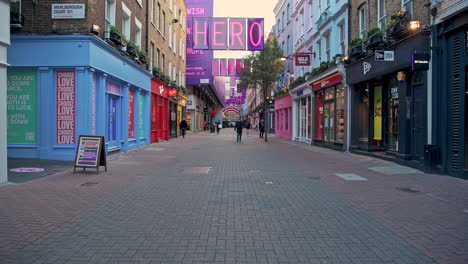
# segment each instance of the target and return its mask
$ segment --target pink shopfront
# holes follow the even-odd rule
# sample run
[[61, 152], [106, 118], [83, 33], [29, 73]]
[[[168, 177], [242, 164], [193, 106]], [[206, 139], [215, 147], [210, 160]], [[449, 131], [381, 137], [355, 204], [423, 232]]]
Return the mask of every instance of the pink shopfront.
[[291, 94], [287, 93], [275, 99], [275, 134], [276, 136], [288, 139], [292, 139], [292, 99]]

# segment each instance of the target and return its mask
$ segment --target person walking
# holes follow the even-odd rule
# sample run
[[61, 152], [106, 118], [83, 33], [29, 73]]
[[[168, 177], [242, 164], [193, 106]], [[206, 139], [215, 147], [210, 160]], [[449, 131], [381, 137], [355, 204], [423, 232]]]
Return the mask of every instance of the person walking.
[[222, 127], [222, 123], [220, 121], [217, 125], [217, 129], [216, 127], [217, 131], [218, 136]]
[[183, 138], [185, 138], [187, 127], [188, 129], [188, 124], [185, 119], [181, 121], [179, 126], [181, 130], [181, 135], [182, 133]]
[[249, 121], [248, 120], [246, 125], [245, 129], [246, 127], [246, 133], [248, 137], [249, 135], [249, 131], [251, 128], [251, 126]]
[[259, 125], [260, 137], [261, 138], [263, 138], [264, 134], [265, 127], [264, 122], [264, 120], [262, 119]]
[[243, 126], [242, 122], [238, 121], [240, 122], [237, 122], [235, 128], [236, 128], [237, 136], [237, 142], [241, 142], [242, 134]]
[[208, 122], [204, 121], [203, 124], [204, 131], [208, 130], [207, 129], [207, 123]]

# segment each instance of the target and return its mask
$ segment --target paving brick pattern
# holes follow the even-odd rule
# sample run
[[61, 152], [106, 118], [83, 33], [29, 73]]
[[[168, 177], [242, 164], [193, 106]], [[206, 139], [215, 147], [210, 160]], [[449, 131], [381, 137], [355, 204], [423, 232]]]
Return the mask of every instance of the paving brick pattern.
[[[372, 161], [356, 161], [356, 156], [337, 152], [318, 153], [302, 147], [275, 139], [267, 145], [255, 137], [244, 137], [244, 143], [236, 143], [233, 131], [225, 129], [220, 136], [208, 133], [190, 134], [185, 140], [177, 139], [111, 157], [108, 172], [99, 175], [84, 173], [74, 175], [69, 171], [19, 185], [0, 188], [0, 263], [438, 263], [454, 263], [427, 253], [416, 241], [400, 235], [397, 231], [411, 221], [412, 215], [400, 220], [398, 206], [404, 194], [394, 189], [380, 195], [364, 189], [377, 186], [388, 179], [368, 170], [363, 172], [366, 166], [382, 165]], [[346, 182], [333, 173], [356, 173], [370, 180], [364, 182]], [[389, 197], [394, 200], [393, 212], [374, 209], [377, 200]], [[366, 198], [375, 195], [376, 201], [360, 205], [359, 191]], [[454, 228], [462, 231], [466, 224], [455, 222]], [[453, 208], [440, 208], [447, 213]], [[426, 195], [430, 203], [435, 199]], [[155, 146], [166, 149], [155, 151]], [[404, 213], [410, 208], [402, 207]]]

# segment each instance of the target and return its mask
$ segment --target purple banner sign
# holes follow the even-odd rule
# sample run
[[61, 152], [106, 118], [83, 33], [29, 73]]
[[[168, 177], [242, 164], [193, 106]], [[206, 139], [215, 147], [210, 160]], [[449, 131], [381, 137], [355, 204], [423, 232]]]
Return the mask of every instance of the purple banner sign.
[[210, 49], [217, 50], [224, 50], [228, 49], [228, 19], [226, 18], [212, 18], [210, 25], [210, 33], [211, 31], [210, 38]]
[[[187, 49], [186, 70], [186, 85], [213, 85], [212, 69], [213, 51], [209, 50], [194, 50], [192, 45], [193, 43], [193, 38], [192, 21], [194, 17], [203, 17], [208, 18], [213, 16], [213, 0], [186, 0], [187, 10], [187, 32], [186, 45]], [[204, 36], [199, 34], [200, 40]]]
[[210, 46], [211, 41], [209, 41], [208, 29], [210, 24], [210, 19], [208, 18], [203, 17], [199, 17], [193, 20], [192, 36], [193, 38], [193, 49], [202, 50], [210, 49], [211, 45]]
[[246, 20], [245, 18], [230, 18], [229, 24], [230, 32], [230, 36], [229, 49], [232, 50], [245, 50], [246, 48], [247, 29]]
[[[262, 18], [217, 18], [202, 16], [198, 16], [188, 20], [188, 26], [192, 26], [193, 31], [188, 29], [188, 33], [193, 35], [193, 49], [198, 50], [211, 49], [222, 50], [226, 50], [230, 49], [235, 50], [263, 50], [264, 44], [264, 19]], [[205, 14], [207, 12], [200, 12]]]
[[256, 18], [249, 18], [248, 21], [248, 49], [251, 50], [263, 50], [264, 48], [264, 19]]

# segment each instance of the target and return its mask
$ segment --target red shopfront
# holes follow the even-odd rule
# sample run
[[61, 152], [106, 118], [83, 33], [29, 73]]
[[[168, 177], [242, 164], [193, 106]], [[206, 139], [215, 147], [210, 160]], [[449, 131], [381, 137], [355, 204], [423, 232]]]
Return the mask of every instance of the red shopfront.
[[342, 148], [345, 142], [345, 88], [343, 84], [343, 76], [339, 73], [334, 73], [312, 84], [312, 89], [315, 94], [316, 101], [315, 106], [315, 122], [314, 143], [335, 148]]
[[169, 105], [168, 94], [169, 86], [160, 80], [156, 78], [152, 78], [151, 83], [151, 92], [152, 90], [151, 99], [151, 143], [169, 139], [169, 119]]

